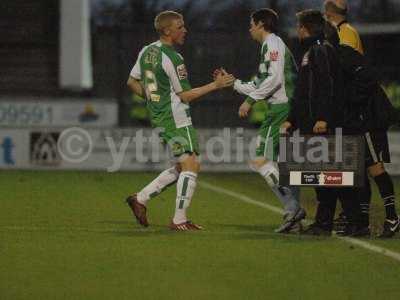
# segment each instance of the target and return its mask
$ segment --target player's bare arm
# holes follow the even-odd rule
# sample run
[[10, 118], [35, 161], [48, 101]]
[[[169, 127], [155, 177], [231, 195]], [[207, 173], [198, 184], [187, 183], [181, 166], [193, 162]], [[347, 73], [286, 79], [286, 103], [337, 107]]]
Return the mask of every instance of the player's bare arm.
[[178, 94], [182, 101], [186, 103], [189, 103], [211, 92], [216, 90], [221, 89], [232, 86], [235, 80], [234, 76], [231, 74], [220, 74], [216, 76], [214, 81], [210, 83], [200, 87], [192, 89], [188, 91], [182, 92]]
[[130, 88], [133, 93], [142, 97], [144, 97], [144, 90], [142, 85], [139, 80], [136, 79], [130, 76], [127, 82], [127, 86]]

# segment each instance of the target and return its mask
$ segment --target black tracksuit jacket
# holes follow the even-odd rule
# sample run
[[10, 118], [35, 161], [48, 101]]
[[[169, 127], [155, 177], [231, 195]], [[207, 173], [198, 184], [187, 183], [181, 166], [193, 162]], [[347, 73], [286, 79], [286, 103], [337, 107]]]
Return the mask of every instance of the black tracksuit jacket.
[[337, 53], [333, 46], [326, 42], [323, 36], [309, 37], [301, 43], [307, 49], [300, 64], [299, 73], [288, 119], [294, 129], [300, 129], [301, 134], [312, 134], [313, 127], [317, 121], [327, 121], [330, 133], [334, 133], [334, 128], [338, 127], [342, 127], [344, 106], [344, 80]]
[[337, 45], [337, 51], [343, 72], [345, 85], [344, 95], [346, 103], [343, 118], [344, 118], [343, 125], [345, 132], [357, 134], [362, 134], [367, 131], [373, 132], [378, 131], [384, 132], [391, 126], [398, 122], [398, 113], [392, 105], [385, 92], [378, 82], [377, 76], [372, 68], [367, 63], [364, 56], [349, 46], [345, 45]]

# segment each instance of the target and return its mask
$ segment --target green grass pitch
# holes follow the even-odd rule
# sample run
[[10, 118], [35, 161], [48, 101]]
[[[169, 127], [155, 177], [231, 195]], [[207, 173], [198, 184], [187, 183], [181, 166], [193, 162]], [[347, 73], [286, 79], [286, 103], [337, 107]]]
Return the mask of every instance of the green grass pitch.
[[[154, 173], [46, 172], [16, 171], [1, 171], [0, 176], [1, 187], [0, 200], [0, 299], [196, 299], [398, 299], [400, 292], [400, 262], [380, 254], [350, 244], [336, 238], [318, 238], [276, 234], [272, 231], [281, 221], [281, 216], [261, 207], [242, 202], [234, 197], [215, 193], [201, 186], [197, 190], [189, 212], [191, 219], [206, 227], [202, 232], [171, 233], [166, 227], [173, 213], [175, 202], [175, 189], [171, 188], [150, 202], [149, 207], [150, 228], [140, 228], [134, 221], [124, 200], [127, 195], [138, 190], [154, 177]], [[260, 177], [252, 174], [201, 174], [199, 180], [248, 196], [255, 200], [276, 206], [280, 206]], [[383, 206], [375, 190], [374, 194], [372, 223], [376, 232], [383, 220]], [[400, 239], [398, 234], [394, 240], [382, 241], [372, 238], [365, 241], [400, 253]], [[314, 209], [314, 195], [310, 189], [302, 193], [302, 201], [311, 217]], [[397, 195], [400, 195], [400, 181], [396, 180]]]

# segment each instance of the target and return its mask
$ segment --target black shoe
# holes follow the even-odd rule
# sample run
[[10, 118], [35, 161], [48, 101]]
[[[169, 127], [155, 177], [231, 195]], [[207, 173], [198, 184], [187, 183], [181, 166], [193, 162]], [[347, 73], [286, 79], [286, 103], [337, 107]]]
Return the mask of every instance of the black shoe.
[[277, 233], [288, 233], [297, 228], [300, 232], [302, 229], [301, 220], [305, 219], [306, 215], [306, 213], [304, 209], [300, 207], [295, 213], [284, 215], [284, 220], [280, 227], [279, 227], [274, 231]]
[[343, 234], [346, 228], [349, 224], [349, 222], [346, 217], [344, 213], [342, 213], [344, 212], [340, 213], [338, 218], [333, 221], [333, 230], [336, 231], [337, 234]]
[[306, 229], [301, 233], [305, 235], [320, 236], [331, 236], [331, 230], [329, 230], [323, 227], [319, 224], [317, 223], [313, 223]]
[[358, 237], [370, 237], [370, 230], [368, 226], [352, 225], [348, 224], [344, 229], [344, 230], [340, 232], [336, 232], [337, 235], [339, 236]]
[[355, 237], [370, 237], [371, 235], [371, 234], [370, 230], [368, 226], [361, 226], [363, 227], [359, 227], [356, 229], [357, 230], [353, 232], [352, 236]]
[[392, 238], [395, 234], [397, 232], [400, 230], [400, 219], [398, 216], [395, 220], [386, 219], [383, 226], [383, 232], [377, 237], [382, 238]]
[[356, 230], [355, 227], [355, 225], [352, 225], [348, 223], [345, 226], [340, 229], [341, 230], [336, 231], [336, 235], [341, 236], [352, 236], [354, 231]]

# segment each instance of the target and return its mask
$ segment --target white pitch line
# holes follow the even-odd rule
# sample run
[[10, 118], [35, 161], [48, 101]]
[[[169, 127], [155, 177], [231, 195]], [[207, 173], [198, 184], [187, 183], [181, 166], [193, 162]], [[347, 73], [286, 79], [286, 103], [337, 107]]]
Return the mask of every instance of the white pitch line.
[[[228, 190], [208, 183], [203, 181], [198, 184], [204, 188], [219, 193], [227, 195], [247, 203], [262, 207], [266, 209], [279, 214], [283, 214], [283, 210], [281, 208], [255, 200], [245, 195]], [[362, 240], [348, 237], [342, 237], [335, 235], [333, 236], [341, 240], [360, 247], [368, 250], [391, 258], [400, 262], [400, 253], [378, 246]]]

